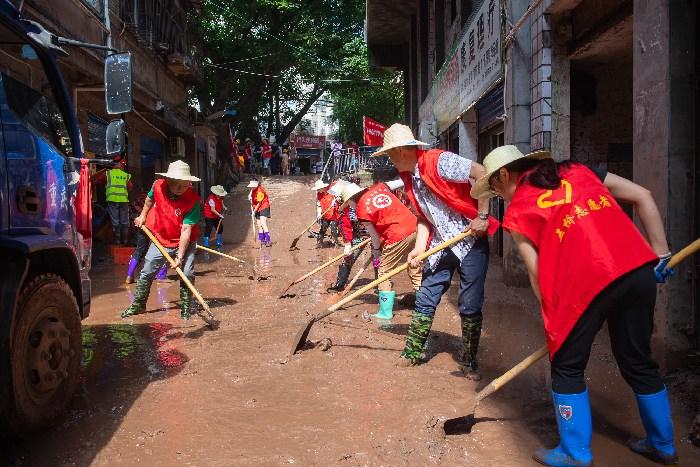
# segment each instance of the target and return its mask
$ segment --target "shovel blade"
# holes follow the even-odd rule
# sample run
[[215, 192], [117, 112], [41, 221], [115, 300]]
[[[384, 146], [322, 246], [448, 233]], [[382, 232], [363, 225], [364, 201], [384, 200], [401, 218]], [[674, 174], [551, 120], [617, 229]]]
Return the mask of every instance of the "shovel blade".
[[311, 317], [297, 333], [293, 339], [291, 348], [289, 356], [293, 355], [301, 349], [305, 343], [309, 333], [315, 321], [315, 317]]
[[296, 245], [300, 239], [300, 237], [296, 237], [298, 238], [295, 238], [289, 248], [290, 251], [292, 251], [296, 249], [298, 249]]

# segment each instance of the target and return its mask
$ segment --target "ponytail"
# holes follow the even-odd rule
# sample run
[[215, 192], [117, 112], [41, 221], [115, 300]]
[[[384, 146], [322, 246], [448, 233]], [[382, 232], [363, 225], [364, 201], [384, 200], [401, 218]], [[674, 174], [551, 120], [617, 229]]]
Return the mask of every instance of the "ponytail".
[[508, 169], [514, 172], [525, 173], [524, 181], [537, 188], [553, 190], [561, 187], [561, 181], [560, 170], [565, 169], [575, 163], [571, 161], [565, 161], [557, 163], [552, 159], [537, 160], [531, 159], [520, 159], [508, 165]]

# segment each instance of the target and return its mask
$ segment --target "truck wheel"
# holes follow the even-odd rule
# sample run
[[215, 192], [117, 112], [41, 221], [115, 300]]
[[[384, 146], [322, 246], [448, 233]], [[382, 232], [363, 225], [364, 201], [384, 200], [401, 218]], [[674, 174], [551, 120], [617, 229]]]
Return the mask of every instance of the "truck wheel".
[[78, 306], [72, 290], [60, 276], [53, 274], [43, 274], [33, 278], [23, 287], [18, 304], [11, 340], [12, 345], [10, 359], [12, 388], [7, 420], [11, 431], [20, 436], [45, 426], [63, 412], [73, 395], [79, 379], [81, 351], [81, 325]]

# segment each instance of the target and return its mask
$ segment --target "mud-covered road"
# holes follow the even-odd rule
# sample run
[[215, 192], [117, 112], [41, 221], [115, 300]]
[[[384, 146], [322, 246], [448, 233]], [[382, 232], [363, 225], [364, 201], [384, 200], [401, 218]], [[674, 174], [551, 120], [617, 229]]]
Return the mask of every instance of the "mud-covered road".
[[[245, 265], [199, 254], [196, 285], [220, 321], [218, 330], [208, 330], [198, 318], [185, 323], [179, 319], [177, 281], [154, 285], [146, 313], [124, 322], [118, 315], [129, 303], [131, 290], [123, 285], [124, 267], [105, 263], [93, 268], [94, 292], [92, 314], [84, 323], [83, 383], [68, 412], [56, 426], [22, 443], [0, 447], [0, 464], [29, 466], [100, 465], [217, 466], [240, 465], [393, 465], [397, 466], [450, 465], [510, 466], [536, 465], [529, 457], [537, 447], [557, 443], [555, 420], [548, 392], [547, 363], [540, 362], [498, 394], [482, 403], [477, 416], [480, 420], [470, 434], [445, 437], [442, 427], [444, 420], [468, 414], [476, 391], [543, 344], [543, 335], [534, 298], [528, 290], [503, 287], [497, 262], [493, 260], [488, 277], [484, 335], [480, 352], [484, 380], [478, 384], [458, 376], [456, 359], [461, 348], [459, 322], [455, 307], [455, 286], [440, 306], [430, 340], [430, 362], [415, 368], [395, 368], [411, 311], [402, 309], [390, 324], [364, 321], [363, 312], [376, 312], [376, 298], [369, 294], [313, 328], [309, 340], [332, 339], [330, 350], [309, 349], [287, 359], [292, 339], [308, 316], [325, 309], [334, 299], [324, 291], [335, 277], [335, 266], [293, 288], [294, 298], [277, 298], [290, 281], [342, 251], [332, 248], [314, 249], [315, 240], [303, 236], [295, 253], [287, 251], [292, 239], [313, 219], [311, 178], [271, 179], [266, 185], [272, 201], [272, 247], [260, 249], [254, 242], [245, 190], [241, 187], [226, 199], [233, 214], [225, 219], [225, 251], [248, 261]], [[631, 390], [621, 381], [603, 332], [593, 350], [588, 375], [594, 418], [593, 448], [597, 466], [641, 466], [654, 465], [629, 452], [623, 444], [630, 434], [643, 434]], [[679, 452], [683, 465], [700, 465], [700, 451], [683, 440], [696, 407], [692, 405], [692, 380], [683, 376], [670, 380]], [[408, 280], [400, 275], [398, 293], [408, 291]]]

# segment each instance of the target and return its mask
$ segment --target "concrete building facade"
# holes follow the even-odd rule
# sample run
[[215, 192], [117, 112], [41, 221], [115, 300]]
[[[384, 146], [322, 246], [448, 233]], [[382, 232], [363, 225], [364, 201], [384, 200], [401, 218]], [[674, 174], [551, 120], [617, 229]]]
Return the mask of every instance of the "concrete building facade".
[[[405, 99], [407, 122], [421, 139], [479, 161], [494, 147], [503, 144], [516, 144], [523, 152], [549, 148], [556, 160], [573, 159], [627, 177], [649, 189], [659, 205], [674, 252], [700, 236], [700, 157], [698, 153], [698, 7], [694, 1], [648, 0], [415, 0], [409, 1], [367, 0], [366, 38], [372, 66], [402, 69], [405, 75]], [[683, 360], [674, 357], [700, 347], [700, 259], [686, 259], [671, 282], [659, 289], [655, 343], [663, 347], [669, 367]], [[493, 250], [502, 256], [505, 281], [511, 285], [527, 285], [526, 274], [508, 235], [495, 238]], [[494, 201], [491, 209], [501, 216], [504, 206]]]

